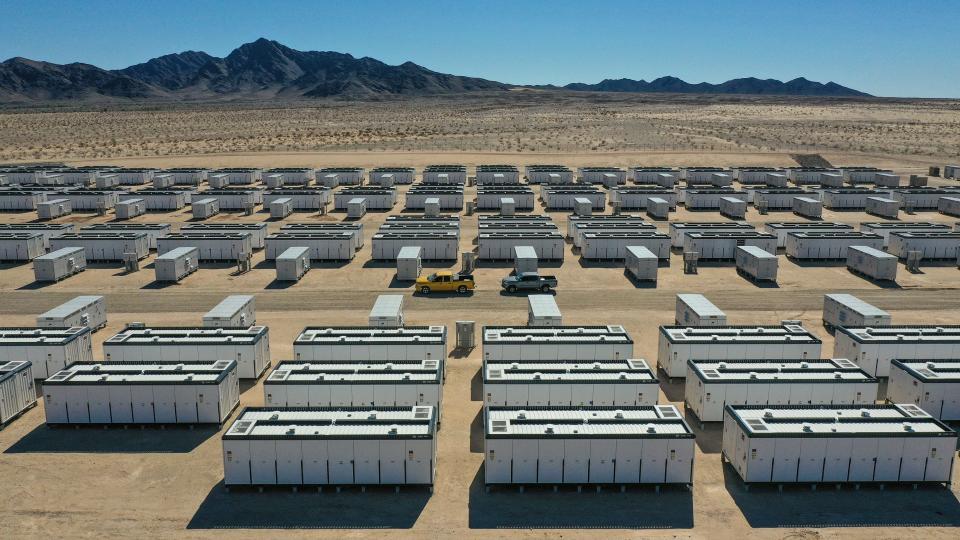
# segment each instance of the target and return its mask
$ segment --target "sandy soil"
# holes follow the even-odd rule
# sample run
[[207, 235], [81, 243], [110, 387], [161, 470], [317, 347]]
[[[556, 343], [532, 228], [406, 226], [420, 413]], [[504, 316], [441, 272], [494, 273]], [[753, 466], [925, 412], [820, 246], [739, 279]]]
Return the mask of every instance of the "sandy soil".
[[[504, 537], [660, 537], [727, 538], [900, 537], [955, 538], [960, 519], [957, 488], [830, 490], [744, 490], [734, 473], [719, 463], [719, 427], [699, 428], [693, 491], [634, 489], [626, 493], [533, 490], [523, 494], [504, 489], [485, 494], [482, 483], [480, 349], [448, 358], [436, 489], [432, 495], [420, 490], [296, 494], [285, 490], [226, 493], [222, 485], [222, 460], [218, 433], [208, 429], [47, 429], [41, 404], [0, 431], [0, 475], [6, 488], [0, 492], [0, 513], [5, 537], [223, 537], [225, 528], [231, 537]], [[475, 320], [479, 325], [524, 323], [526, 315], [525, 297], [501, 294], [497, 280], [510, 271], [509, 264], [481, 265], [475, 273], [480, 289], [470, 296], [414, 296], [408, 284], [395, 281], [392, 267], [369, 262], [370, 237], [387, 213], [370, 213], [363, 219], [367, 243], [351, 263], [315, 266], [297, 285], [275, 283], [273, 266], [258, 252], [251, 272], [239, 275], [228, 265], [207, 265], [178, 285], [160, 287], [153, 283], [152, 255], [139, 272], [126, 275], [118, 265], [97, 265], [56, 285], [36, 286], [30, 264], [0, 266], [0, 326], [32, 325], [35, 315], [77, 294], [105, 294], [111, 323], [95, 335], [95, 356], [101, 356], [100, 343], [132, 320], [159, 325], [199, 324], [201, 314], [230, 292], [256, 294], [259, 323], [269, 325], [274, 361], [290, 357], [295, 335], [306, 325], [363, 324], [375, 296], [384, 292], [407, 293], [406, 314], [409, 324], [444, 324], [452, 328], [456, 320]], [[698, 275], [683, 275], [678, 254], [661, 270], [656, 288], [636, 288], [619, 265], [583, 263], [570, 251], [562, 264], [544, 265], [561, 280], [557, 300], [568, 324], [624, 324], [636, 342], [635, 355], [655, 362], [658, 325], [671, 323], [676, 292], [702, 292], [728, 313], [732, 324], [772, 324], [784, 319], [800, 319], [824, 340], [824, 355], [831, 353], [834, 340], [819, 323], [823, 292], [851, 292], [891, 312], [898, 322], [955, 323], [960, 310], [960, 274], [955, 266], [930, 266], [913, 275], [901, 268], [896, 286], [881, 286], [851, 274], [842, 266], [800, 266], [781, 256], [778, 287], [759, 287], [737, 275], [730, 264], [702, 266]], [[326, 162], [422, 164], [441, 160], [519, 162], [517, 155], [359, 154], [324, 155]], [[788, 156], [778, 153], [696, 155], [692, 153], [650, 153], [648, 163], [672, 156], [683, 162], [788, 164]], [[278, 164], [287, 157], [275, 154], [229, 157], [234, 164]], [[463, 217], [461, 249], [472, 250], [477, 228], [475, 217]], [[671, 221], [724, 221], [720, 214], [679, 211]], [[190, 216], [183, 212], [143, 216], [136, 221], [180, 224]], [[682, 385], [663, 383], [660, 402], [682, 404]], [[825, 213], [824, 220], [857, 223], [877, 219], [861, 213]], [[260, 383], [243, 387], [242, 405], [263, 404]], [[608, 155], [564, 155], [566, 164], [607, 162]], [[750, 222], [800, 220], [788, 212], [759, 216], [751, 209]], [[252, 215], [222, 214], [213, 221], [268, 221], [267, 213]], [[286, 222], [343, 219], [337, 215], [294, 214]], [[227, 157], [164, 159], [166, 166], [183, 162], [213, 164]], [[932, 211], [909, 216], [911, 220], [956, 222]], [[80, 213], [62, 220], [83, 224], [111, 219]], [[910, 158], [889, 160], [902, 173], [916, 167]], [[30, 221], [32, 214], [4, 214], [0, 222]], [[160, 164], [161, 159], [110, 160], [114, 162]], [[568, 214], [551, 213], [563, 231]], [[637, 153], [613, 160], [623, 165]]]

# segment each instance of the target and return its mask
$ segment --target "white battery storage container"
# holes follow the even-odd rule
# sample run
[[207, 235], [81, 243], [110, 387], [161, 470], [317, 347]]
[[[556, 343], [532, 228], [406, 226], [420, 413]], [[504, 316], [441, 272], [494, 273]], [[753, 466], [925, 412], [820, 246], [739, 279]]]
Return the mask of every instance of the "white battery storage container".
[[527, 322], [528, 326], [562, 326], [562, 315], [558, 307], [554, 296], [545, 294], [533, 294], [527, 296], [528, 302], [528, 317]]
[[[29, 211], [36, 210], [38, 204], [43, 202], [48, 199], [47, 193], [42, 192], [22, 191], [11, 191], [0, 191], [0, 210], [5, 211]], [[55, 197], [54, 198], [61, 199], [61, 197]]]
[[131, 362], [176, 361], [181, 362], [210, 361], [232, 359], [237, 361], [239, 377], [243, 379], [257, 379], [270, 364], [269, 332], [266, 326], [252, 326], [248, 328], [159, 327], [146, 327], [142, 325], [129, 325], [123, 330], [103, 342], [103, 351], [106, 361]]
[[838, 327], [836, 332], [833, 356], [851, 359], [872, 376], [881, 377], [889, 377], [890, 363], [893, 359], [903, 360], [928, 359], [932, 360], [960, 358], [960, 326], [903, 325], [870, 327], [866, 326], [855, 327], [851, 325]]
[[483, 328], [483, 357], [485, 361], [501, 360], [522, 362], [526, 361], [563, 360], [589, 361], [633, 358], [633, 340], [622, 326], [616, 325], [607, 326], [571, 326], [529, 327], [487, 326]]
[[251, 235], [251, 245], [254, 250], [265, 248], [265, 240], [268, 234], [268, 223], [258, 222], [260, 223], [188, 223], [181, 226], [179, 233], [183, 235], [187, 235], [213, 233], [223, 232], [230, 233], [240, 233], [249, 232]]
[[484, 481], [487, 485], [506, 484], [582, 485], [675, 484], [690, 486], [693, 480], [694, 434], [673, 405], [660, 406], [559, 408], [551, 407], [488, 407], [485, 411], [484, 464]]
[[224, 457], [224, 482], [226, 486], [247, 485], [337, 485], [416, 485], [431, 486], [434, 482], [436, 463], [436, 410], [428, 406], [371, 408], [367, 407], [307, 408], [245, 408], [222, 437]]
[[379, 295], [376, 300], [372, 308], [368, 318], [368, 324], [372, 327], [383, 327], [394, 328], [404, 326], [403, 305], [403, 295]]
[[157, 249], [157, 239], [162, 236], [170, 234], [171, 228], [170, 224], [160, 223], [125, 223], [109, 222], [84, 226], [80, 229], [80, 233], [118, 232], [133, 233], [146, 233], [148, 238], [148, 244], [150, 249]]
[[798, 215], [812, 219], [820, 219], [822, 216], [822, 202], [817, 199], [809, 197], [795, 197], [793, 200], [793, 212]]
[[866, 483], [950, 483], [958, 434], [914, 405], [862, 405], [791, 405], [787, 406], [737, 405], [726, 406], [724, 417], [722, 455], [746, 484], [759, 483], [855, 484]]
[[290, 199], [293, 211], [319, 211], [329, 205], [331, 189], [319, 187], [301, 187], [293, 189], [289, 188], [268, 190], [264, 194], [264, 205], [269, 206], [274, 202], [283, 199]]
[[71, 214], [72, 213], [72, 209], [70, 201], [66, 199], [55, 199], [37, 203], [36, 208], [37, 208], [38, 218], [42, 220], [48, 220]]
[[[71, 223], [21, 223], [17, 224], [0, 224], [0, 234], [9, 233], [39, 233], [43, 235], [43, 246], [46, 250], [50, 248], [50, 239], [68, 233], [74, 232], [75, 226]], [[4, 193], [0, 190], [0, 194]]]
[[671, 210], [671, 206], [668, 200], [658, 197], [651, 197], [647, 199], [647, 206], [646, 206], [648, 215], [654, 219], [663, 220], [669, 219], [669, 214]]
[[720, 214], [731, 219], [745, 219], [747, 208], [747, 202], [744, 200], [739, 198], [727, 196], [720, 197], [719, 206]]
[[44, 241], [44, 235], [39, 232], [0, 232], [0, 261], [30, 261], [45, 254]]
[[275, 407], [393, 407], [432, 406], [439, 413], [442, 399], [443, 365], [441, 360], [400, 360], [396, 361], [322, 362], [306, 362], [284, 361], [279, 363], [276, 368], [265, 380], [263, 386], [265, 405]]
[[67, 247], [84, 247], [86, 261], [123, 261], [126, 253], [134, 253], [137, 259], [145, 259], [149, 254], [149, 235], [144, 232], [96, 231], [82, 231], [78, 233], [69, 233], [51, 239], [51, 249], [58, 250]]
[[165, 189], [174, 186], [174, 176], [170, 174], [158, 174], [153, 177], [152, 182], [154, 189]]
[[649, 406], [656, 405], [659, 393], [659, 384], [655, 374], [643, 359], [627, 359], [623, 360], [571, 361], [518, 362], [502, 361], [487, 361], [483, 367], [484, 406], [511, 406], [515, 407], [538, 406], [566, 407], [603, 406]]
[[764, 224], [764, 232], [777, 235], [777, 242], [778, 248], [783, 248], [786, 244], [787, 235], [792, 232], [854, 232], [853, 226], [846, 224], [827, 222], [768, 222]]
[[227, 297], [203, 316], [203, 326], [207, 328], [231, 328], [248, 327], [256, 324], [256, 316], [255, 297], [251, 295], [232, 295]]
[[936, 233], [943, 232], [951, 232], [952, 230], [949, 224], [926, 222], [860, 222], [860, 232], [881, 235], [884, 239], [884, 248], [889, 245], [891, 233], [899, 232], [932, 232]]
[[[363, 230], [363, 224], [358, 222], [344, 222], [339, 222], [290, 223], [282, 224], [280, 230], [281, 234], [285, 233], [328, 232], [351, 232], [352, 244], [351, 242], [352, 249], [357, 250], [363, 247], [364, 243]], [[277, 256], [268, 254], [268, 258]]]
[[846, 267], [851, 271], [877, 281], [895, 281], [898, 267], [898, 261], [897, 257], [879, 249], [867, 246], [855, 246], [848, 247]]
[[106, 326], [107, 322], [106, 304], [103, 296], [79, 296], [42, 314], [37, 317], [37, 326], [43, 328], [89, 327], [93, 333]]
[[289, 216], [293, 213], [293, 202], [291, 198], [280, 198], [269, 203], [270, 213], [271, 218], [276, 219], [282, 219]]
[[534, 247], [539, 260], [563, 260], [566, 246], [563, 235], [557, 232], [492, 232], [478, 234], [478, 258], [484, 260], [511, 260], [515, 255], [514, 247], [519, 246], [530, 246]]
[[646, 248], [660, 259], [670, 259], [670, 238], [664, 233], [642, 231], [620, 232], [589, 231], [582, 234], [581, 258], [589, 260], [625, 260], [627, 254], [625, 249], [629, 246], [641, 246]]
[[745, 245], [736, 247], [734, 254], [735, 265], [738, 271], [756, 281], [765, 281], [776, 282], [778, 270], [778, 258], [775, 254], [756, 246]]
[[308, 249], [308, 258], [312, 260], [325, 261], [345, 261], [352, 260], [355, 256], [357, 246], [363, 241], [358, 230], [310, 230], [296, 231], [283, 229], [280, 233], [272, 234], [266, 238], [266, 249], [265, 257], [267, 261], [275, 260], [290, 248], [299, 247], [304, 247]]
[[419, 246], [404, 246], [399, 251], [396, 260], [397, 264], [396, 279], [403, 281], [414, 281], [419, 277], [422, 270], [421, 249]]
[[171, 282], [176, 283], [196, 271], [199, 267], [199, 249], [195, 247], [186, 246], [176, 248], [156, 257], [154, 262], [156, 282]]
[[891, 324], [891, 318], [890, 314], [852, 295], [846, 294], [824, 294], [823, 321], [824, 325], [828, 328], [846, 326], [860, 327], [865, 326], [887, 326]]
[[138, 216], [145, 215], [147, 210], [145, 200], [137, 198], [139, 199], [128, 199], [117, 202], [114, 208], [115, 212], [116, 218], [122, 220], [131, 219]]
[[210, 424], [221, 425], [238, 405], [240, 395], [237, 362], [233, 360], [183, 362], [175, 361], [76, 363], [53, 375], [43, 382], [44, 406], [47, 424]]
[[787, 255], [795, 259], [802, 260], [808, 259], [819, 260], [847, 260], [849, 246], [864, 246], [882, 250], [883, 246], [883, 238], [878, 235], [853, 231], [833, 232], [804, 231], [788, 233], [785, 245]]
[[518, 275], [525, 272], [538, 272], [538, 259], [537, 254], [533, 246], [514, 246], [514, 273]]
[[0, 328], [0, 363], [25, 360], [31, 362], [34, 378], [43, 379], [75, 362], [93, 362], [91, 330], [87, 327], [55, 328]]
[[702, 360], [692, 359], [688, 361], [685, 383], [684, 403], [702, 422], [721, 422], [724, 418], [724, 406], [729, 405], [827, 405], [875, 404], [878, 392], [878, 381], [864, 372], [849, 359], [769, 360]]
[[[365, 199], [366, 210], [388, 210], [394, 207], [397, 200], [397, 192], [396, 188], [381, 188], [363, 187], [361, 188], [348, 188], [342, 189], [334, 194], [334, 210], [341, 211], [349, 211], [350, 203], [359, 199]], [[354, 202], [354, 207], [358, 204]]]
[[358, 197], [349, 200], [347, 204], [347, 217], [353, 219], [358, 219], [364, 216], [367, 210], [367, 199]]
[[676, 298], [675, 321], [677, 325], [698, 326], [727, 326], [727, 315], [705, 297], [705, 296], [697, 294], [677, 294]]
[[656, 282], [658, 277], [659, 257], [645, 246], [627, 245], [624, 249], [625, 270], [629, 276], [638, 281], [651, 281]]
[[744, 212], [747, 199], [747, 194], [744, 192], [739, 192], [728, 188], [706, 189], [685, 189], [684, 200], [685, 207], [689, 210], [719, 210], [724, 198], [733, 199], [738, 199], [744, 202]]
[[212, 217], [220, 212], [219, 199], [207, 197], [197, 200], [191, 201], [191, 211], [193, 219], [206, 219]]
[[919, 251], [924, 260], [945, 260], [956, 261], [960, 252], [960, 231], [946, 231], [942, 232], [895, 232], [890, 235], [890, 241], [888, 250], [890, 254], [903, 259], [907, 259], [908, 254], [913, 251]]
[[409, 246], [416, 246], [421, 248], [421, 260], [456, 260], [459, 256], [459, 231], [446, 231], [448, 232], [398, 233], [375, 233], [372, 239], [372, 259], [377, 260], [395, 260], [403, 248]]
[[865, 209], [866, 213], [892, 219], [897, 219], [900, 207], [900, 202], [891, 198], [881, 197], [867, 197], [865, 203]]
[[822, 341], [799, 325], [786, 324], [778, 326], [726, 326], [704, 327], [682, 326], [660, 326], [658, 365], [671, 378], [685, 377], [687, 361], [691, 359], [717, 360], [804, 359], [820, 358]]
[[445, 359], [447, 354], [446, 326], [408, 326], [400, 328], [378, 328], [368, 327], [306, 327], [294, 341], [294, 358], [299, 361], [392, 360], [432, 360]]
[[200, 261], [229, 261], [234, 262], [239, 259], [247, 259], [253, 255], [252, 232], [223, 232], [217, 231], [203, 232], [195, 231], [188, 234], [174, 233], [158, 238], [158, 254], [161, 255], [180, 247], [198, 247]]
[[56, 282], [71, 276], [86, 269], [85, 249], [81, 247], [66, 247], [35, 258], [33, 262], [35, 279], [39, 282]]
[[743, 246], [754, 246], [770, 253], [777, 253], [777, 239], [774, 235], [753, 231], [707, 231], [688, 233], [684, 235], [683, 252], [697, 252], [700, 260], [735, 260], [735, 253], [737, 248]]
[[755, 231], [754, 226], [747, 223], [739, 222], [671, 222], [669, 225], [669, 231], [672, 247], [679, 248], [683, 248], [683, 238], [686, 233], [695, 232], [726, 231]]
[[36, 392], [31, 362], [23, 360], [0, 362], [0, 429], [36, 404]]
[[306, 247], [297, 246], [286, 248], [275, 260], [277, 279], [279, 281], [299, 281], [310, 268], [310, 249]]
[[960, 421], [960, 359], [946, 360], [902, 360], [893, 359], [891, 365], [886, 395], [888, 403], [913, 403], [932, 416], [946, 422]]
[[960, 194], [956, 197], [940, 197], [938, 201], [938, 211], [943, 214], [955, 217], [960, 217]]

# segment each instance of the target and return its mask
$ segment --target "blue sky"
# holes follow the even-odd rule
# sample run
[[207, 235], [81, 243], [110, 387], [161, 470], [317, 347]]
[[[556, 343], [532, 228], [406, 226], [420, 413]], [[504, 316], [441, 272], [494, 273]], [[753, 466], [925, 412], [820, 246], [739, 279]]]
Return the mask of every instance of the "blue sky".
[[503, 1], [473, 2], [404, 1], [166, 0], [0, 0], [0, 59], [18, 56], [60, 63], [84, 61], [106, 68], [119, 68], [172, 52], [199, 50], [222, 57], [238, 45], [264, 36], [300, 50], [332, 50], [376, 58], [394, 65], [409, 60], [441, 72], [477, 76], [517, 84], [561, 84], [623, 77], [648, 80], [670, 74], [692, 82], [717, 82], [747, 76], [787, 80], [800, 76], [824, 82], [830, 80], [877, 95], [960, 98], [960, 1], [834, 0], [626, 1]]

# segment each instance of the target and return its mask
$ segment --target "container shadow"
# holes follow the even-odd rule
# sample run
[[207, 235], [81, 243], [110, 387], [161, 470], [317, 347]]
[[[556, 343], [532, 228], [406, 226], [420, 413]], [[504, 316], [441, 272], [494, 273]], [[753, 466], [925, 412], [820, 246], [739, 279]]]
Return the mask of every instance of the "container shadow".
[[484, 401], [483, 388], [483, 379], [482, 372], [483, 368], [482, 367], [474, 373], [471, 379], [471, 401], [475, 401], [480, 402]]
[[404, 289], [412, 287], [415, 282], [414, 280], [401, 280], [397, 278], [395, 273], [388, 285], [388, 288], [395, 289]]
[[483, 407], [481, 407], [471, 422], [470, 427], [470, 453], [484, 453], [484, 438], [485, 434], [484, 423], [484, 414]]
[[260, 493], [254, 489], [237, 489], [227, 492], [222, 481], [211, 489], [187, 525], [188, 530], [213, 529], [408, 529], [413, 527], [430, 498], [427, 488], [417, 486], [403, 487], [398, 494], [391, 488], [370, 487], [363, 493], [359, 487], [349, 487], [337, 494], [332, 487], [325, 488], [323, 493], [305, 488], [296, 493], [284, 488], [271, 488], [268, 493]]
[[297, 284], [297, 281], [291, 281], [279, 280], [275, 279], [265, 286], [265, 289], [270, 290], [282, 290], [287, 289]]
[[271, 260], [264, 259], [253, 266], [253, 269], [275, 269], [276, 265], [275, 261], [269, 261]]
[[722, 446], [723, 426], [722, 422], [717, 422], [701, 423], [700, 419], [695, 414], [684, 407], [683, 409], [684, 419], [693, 431], [696, 437], [696, 442], [701, 451], [706, 454], [720, 454], [722, 450]]
[[490, 493], [486, 493], [483, 478], [483, 466], [481, 466], [471, 484], [469, 494], [469, 525], [471, 529], [691, 529], [694, 525], [692, 491], [679, 487], [666, 487], [657, 495], [651, 487], [631, 486], [627, 492], [621, 494], [618, 487], [608, 487], [599, 493], [587, 488], [579, 494], [573, 486], [562, 486], [555, 494], [551, 487], [527, 488], [523, 494], [510, 487], [493, 488]]
[[752, 528], [884, 527], [920, 527], [925, 526], [960, 527], [960, 503], [951, 490], [938, 486], [919, 487], [916, 491], [907, 486], [888, 486], [882, 492], [876, 486], [862, 486], [860, 490], [845, 486], [838, 490], [831, 485], [822, 485], [814, 492], [808, 485], [786, 486], [781, 494], [775, 486], [753, 486], [747, 491], [738, 475], [729, 463], [723, 463], [724, 485]]
[[52, 286], [60, 282], [45, 282], [36, 281], [20, 286], [15, 290], [37, 290]]
[[462, 348], [458, 347], [450, 351], [447, 356], [450, 359], [461, 359], [469, 357], [470, 354], [474, 348]]
[[859, 273], [852, 270], [848, 269], [848, 273], [855, 276], [860, 278], [878, 287], [886, 289], [902, 289], [902, 286], [895, 281], [887, 280], [876, 280], [865, 275]]
[[216, 427], [204, 426], [191, 429], [185, 426], [172, 426], [166, 429], [156, 426], [135, 426], [125, 429], [121, 426], [112, 426], [105, 428], [97, 426], [82, 426], [76, 429], [70, 425], [52, 428], [42, 423], [3, 452], [12, 454], [21, 453], [189, 453], [219, 432]]
[[669, 377], [662, 369], [654, 368], [662, 390], [668, 401], [674, 403], [683, 403], [685, 391], [685, 380], [681, 378], [676, 378], [672, 380]]

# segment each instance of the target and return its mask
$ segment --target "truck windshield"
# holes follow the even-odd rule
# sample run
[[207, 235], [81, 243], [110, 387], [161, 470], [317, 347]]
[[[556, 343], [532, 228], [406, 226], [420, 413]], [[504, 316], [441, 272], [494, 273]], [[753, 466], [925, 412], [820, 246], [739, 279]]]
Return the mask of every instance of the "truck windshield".
[[427, 276], [427, 280], [432, 282], [437, 280], [437, 274], [434, 273]]

